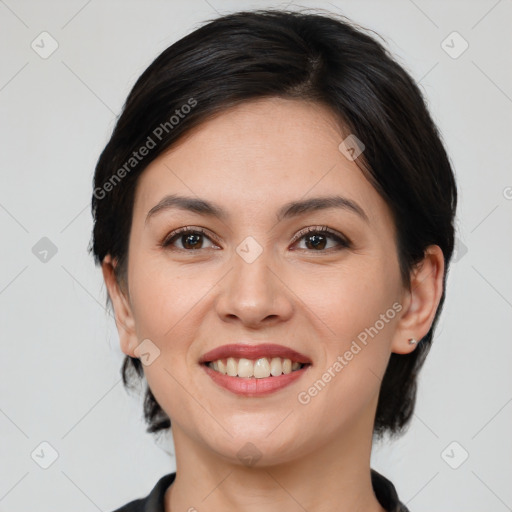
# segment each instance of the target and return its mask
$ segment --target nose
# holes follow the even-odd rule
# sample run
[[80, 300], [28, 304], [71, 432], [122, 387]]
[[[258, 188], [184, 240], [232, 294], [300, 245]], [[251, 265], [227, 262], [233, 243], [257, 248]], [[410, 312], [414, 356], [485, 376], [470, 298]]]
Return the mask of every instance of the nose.
[[219, 316], [224, 322], [239, 322], [248, 328], [260, 328], [288, 320], [292, 315], [294, 310], [293, 293], [288, 286], [279, 271], [279, 266], [268, 257], [269, 250], [264, 250], [254, 261], [246, 260], [236, 252], [232, 260], [233, 267], [219, 284], [221, 290], [216, 302], [216, 309]]

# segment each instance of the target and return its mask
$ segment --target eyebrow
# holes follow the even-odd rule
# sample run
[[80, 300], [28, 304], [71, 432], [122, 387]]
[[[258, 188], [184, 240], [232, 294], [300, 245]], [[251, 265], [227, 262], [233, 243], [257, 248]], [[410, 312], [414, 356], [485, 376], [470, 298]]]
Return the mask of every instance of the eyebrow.
[[[291, 218], [311, 212], [334, 208], [350, 211], [356, 214], [367, 223], [369, 223], [369, 218], [361, 206], [352, 200], [341, 196], [335, 196], [317, 197], [304, 200], [294, 201], [284, 204], [277, 213], [277, 221]], [[230, 215], [218, 205], [212, 202], [202, 199], [191, 197], [172, 195], [167, 195], [160, 200], [155, 206], [150, 209], [146, 217], [146, 223], [156, 214], [165, 210], [174, 209], [178, 209], [195, 213], [206, 216], [215, 217], [224, 221], [229, 219]]]

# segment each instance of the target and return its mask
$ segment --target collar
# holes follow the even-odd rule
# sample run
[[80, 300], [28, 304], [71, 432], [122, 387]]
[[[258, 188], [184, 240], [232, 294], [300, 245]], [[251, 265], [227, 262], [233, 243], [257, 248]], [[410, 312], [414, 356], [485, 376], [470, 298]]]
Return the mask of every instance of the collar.
[[[160, 478], [147, 497], [133, 501], [122, 507], [113, 512], [165, 512], [164, 505], [165, 492], [175, 479], [176, 472], [164, 475]], [[376, 471], [371, 468], [371, 479], [374, 492], [381, 506], [385, 508], [387, 512], [410, 512], [399, 499], [395, 488], [392, 482]]]

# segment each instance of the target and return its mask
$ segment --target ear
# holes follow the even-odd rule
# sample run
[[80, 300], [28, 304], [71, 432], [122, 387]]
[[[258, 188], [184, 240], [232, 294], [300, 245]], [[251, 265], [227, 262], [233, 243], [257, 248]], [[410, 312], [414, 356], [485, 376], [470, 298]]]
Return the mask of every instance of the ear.
[[117, 263], [112, 260], [109, 253], [103, 260], [101, 267], [106, 287], [114, 309], [116, 325], [118, 330], [121, 350], [127, 355], [136, 358], [134, 351], [138, 344], [135, 327], [135, 322], [129, 301], [117, 280], [114, 270]]
[[418, 343], [429, 331], [433, 321], [443, 292], [444, 262], [444, 256], [440, 247], [436, 245], [431, 245], [425, 251], [424, 259], [415, 266], [411, 273], [411, 289], [404, 291], [401, 303], [403, 308], [392, 342], [391, 349], [392, 353], [405, 354], [410, 353], [416, 348], [416, 344], [410, 344], [408, 340], [413, 337]]

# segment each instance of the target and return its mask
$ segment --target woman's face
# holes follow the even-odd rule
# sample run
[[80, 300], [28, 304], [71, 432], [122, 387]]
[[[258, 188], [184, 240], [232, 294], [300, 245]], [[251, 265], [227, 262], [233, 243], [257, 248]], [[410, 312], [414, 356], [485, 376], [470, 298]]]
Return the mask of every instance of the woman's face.
[[[391, 352], [411, 352], [399, 319], [409, 304], [410, 295], [402, 287], [394, 238], [394, 226], [388, 206], [364, 177], [359, 167], [338, 148], [344, 137], [330, 111], [316, 104], [275, 98], [248, 102], [202, 124], [171, 150], [151, 163], [141, 175], [136, 193], [129, 247], [128, 273], [127, 326], [133, 326], [133, 333], [120, 329], [123, 352], [132, 355], [142, 341], [148, 364], [143, 367], [151, 390], [169, 417], [176, 435], [185, 436], [203, 448], [236, 462], [247, 441], [253, 444], [268, 463], [291, 460], [340, 439], [370, 438], [380, 385]], [[292, 383], [267, 395], [241, 396], [218, 385], [199, 362], [205, 353], [225, 344], [255, 345], [265, 343], [280, 344], [306, 355], [313, 363]], [[221, 217], [168, 205], [151, 210], [170, 194], [203, 201], [223, 212]], [[356, 207], [295, 208], [280, 216], [289, 203], [339, 197], [351, 202]], [[183, 233], [173, 238], [172, 232], [187, 226], [193, 231], [204, 230], [205, 234]], [[305, 233], [304, 229], [326, 227], [333, 233]]]

